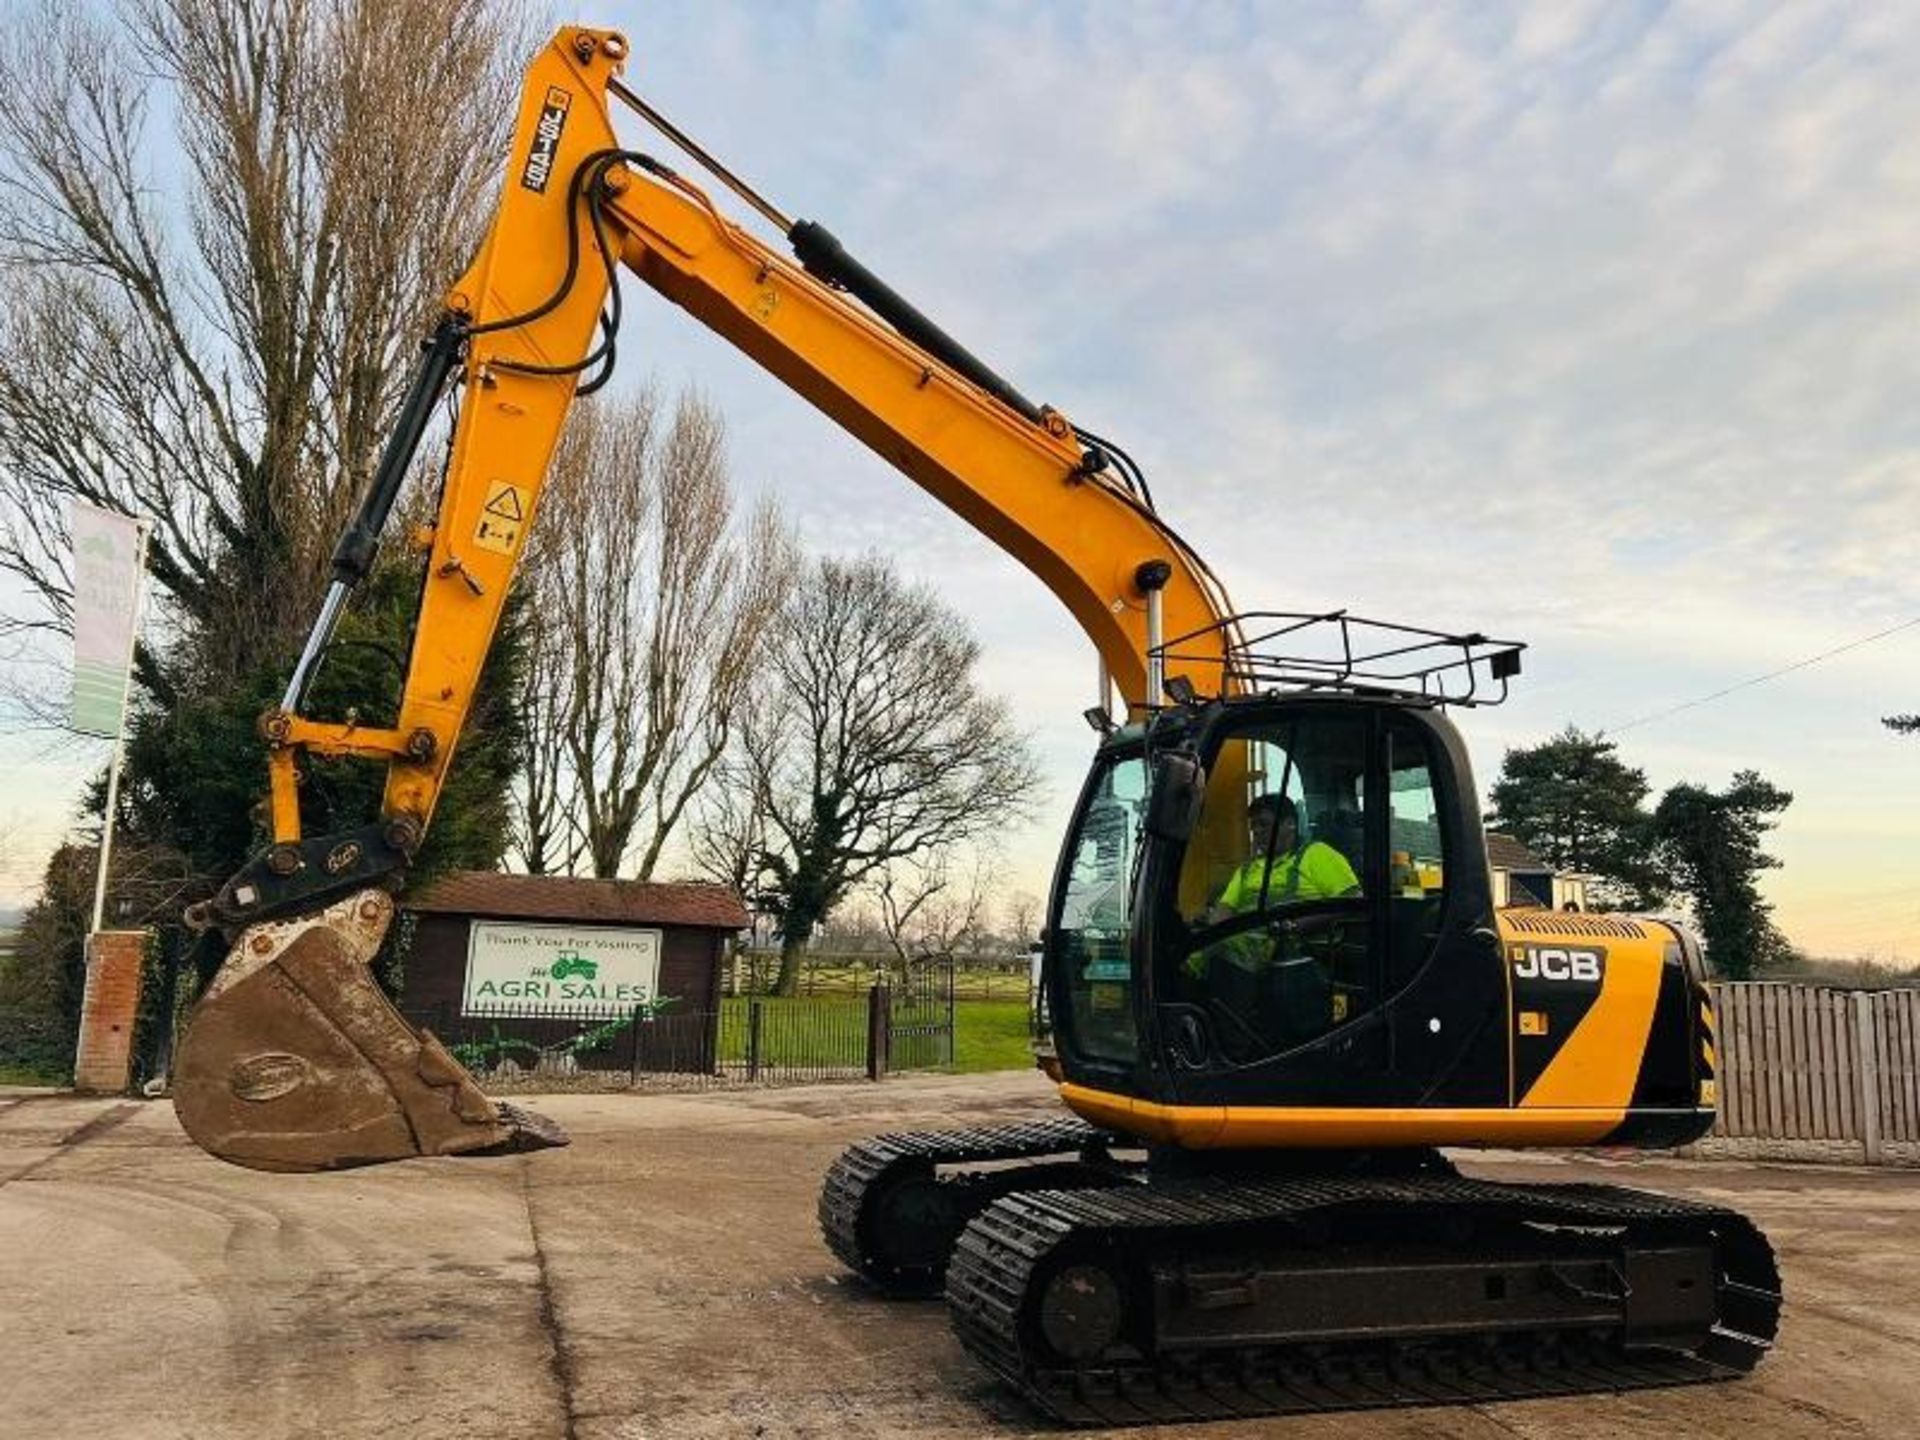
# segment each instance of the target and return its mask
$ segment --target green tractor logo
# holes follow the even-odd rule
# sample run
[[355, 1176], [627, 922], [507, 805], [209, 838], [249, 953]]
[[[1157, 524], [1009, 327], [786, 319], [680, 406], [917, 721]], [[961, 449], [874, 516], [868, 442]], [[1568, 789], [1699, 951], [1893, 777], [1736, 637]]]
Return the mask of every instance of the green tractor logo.
[[549, 973], [552, 980], [561, 981], [575, 976], [590, 981], [596, 978], [599, 963], [572, 950], [561, 954], [551, 967]]

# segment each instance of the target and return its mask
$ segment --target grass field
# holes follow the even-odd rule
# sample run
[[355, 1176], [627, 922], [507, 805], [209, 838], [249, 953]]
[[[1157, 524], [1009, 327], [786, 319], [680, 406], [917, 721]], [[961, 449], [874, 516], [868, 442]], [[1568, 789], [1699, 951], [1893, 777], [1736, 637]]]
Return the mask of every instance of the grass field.
[[[793, 1068], [830, 1068], [864, 1065], [868, 1005], [864, 996], [786, 998], [762, 997], [760, 1056], [766, 1065]], [[1024, 999], [956, 1000], [953, 1070], [965, 1074], [1030, 1066], [1027, 1005]], [[747, 1054], [749, 1001], [742, 997], [722, 1001], [720, 1050], [722, 1061], [742, 1062]], [[913, 1067], [921, 1057], [911, 1054], [911, 1042], [896, 1038], [896, 1069]]]
[[63, 1086], [69, 1082], [70, 1077], [67, 1073], [0, 1063], [0, 1086], [28, 1086], [32, 1087]]
[[1030, 1040], [1028, 1007], [1025, 1000], [957, 1001], [954, 1070], [963, 1073], [1030, 1068], [1034, 1064]]

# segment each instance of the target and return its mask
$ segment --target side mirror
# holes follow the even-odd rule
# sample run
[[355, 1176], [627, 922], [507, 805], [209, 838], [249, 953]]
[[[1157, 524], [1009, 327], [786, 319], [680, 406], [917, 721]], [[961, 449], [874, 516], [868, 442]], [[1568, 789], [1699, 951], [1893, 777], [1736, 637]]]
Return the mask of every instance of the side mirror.
[[1159, 756], [1154, 767], [1153, 786], [1144, 825], [1149, 835], [1160, 840], [1183, 841], [1190, 837], [1197, 822], [1205, 792], [1205, 771], [1195, 755], [1187, 751], [1168, 751]]

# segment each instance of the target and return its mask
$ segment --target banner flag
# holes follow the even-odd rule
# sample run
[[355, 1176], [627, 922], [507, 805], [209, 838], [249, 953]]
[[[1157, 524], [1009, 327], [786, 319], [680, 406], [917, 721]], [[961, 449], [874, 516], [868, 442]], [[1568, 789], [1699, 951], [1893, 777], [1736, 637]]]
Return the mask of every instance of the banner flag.
[[124, 515], [75, 500], [72, 507], [74, 665], [72, 727], [77, 732], [117, 739], [122, 731], [132, 655], [142, 563], [141, 525]]

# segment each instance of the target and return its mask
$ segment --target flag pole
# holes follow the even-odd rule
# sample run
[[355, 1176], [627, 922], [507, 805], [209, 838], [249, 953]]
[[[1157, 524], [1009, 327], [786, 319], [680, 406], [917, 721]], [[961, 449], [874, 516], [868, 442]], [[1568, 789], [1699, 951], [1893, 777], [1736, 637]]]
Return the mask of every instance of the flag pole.
[[133, 612], [130, 623], [126, 662], [124, 667], [119, 719], [109, 771], [101, 833], [100, 850], [90, 933], [98, 933], [102, 927], [109, 869], [111, 844], [120, 773], [124, 755], [132, 672], [146, 582], [145, 559], [149, 530], [148, 522], [136, 521]]

